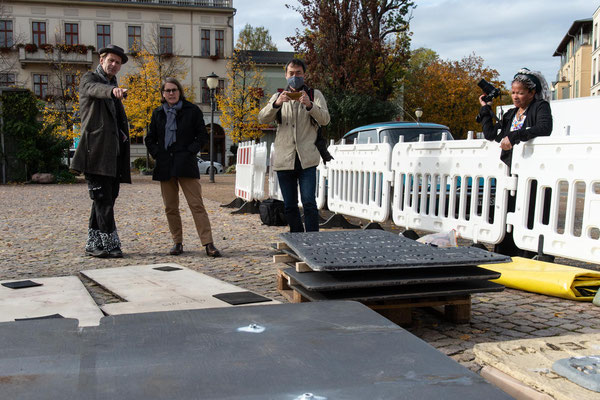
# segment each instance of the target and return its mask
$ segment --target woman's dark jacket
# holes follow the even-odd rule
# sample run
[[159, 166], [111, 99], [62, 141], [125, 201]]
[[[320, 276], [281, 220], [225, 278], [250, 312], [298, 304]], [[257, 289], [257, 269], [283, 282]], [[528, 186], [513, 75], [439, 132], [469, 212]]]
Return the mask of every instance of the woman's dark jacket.
[[200, 178], [196, 155], [207, 140], [208, 136], [201, 110], [196, 105], [184, 100], [182, 107], [177, 113], [176, 119], [177, 127], [175, 142], [165, 149], [165, 129], [167, 117], [162, 105], [153, 111], [149, 128], [145, 141], [146, 146], [150, 154], [156, 161], [153, 173], [153, 180], [166, 181], [174, 177]]
[[[510, 131], [512, 121], [518, 110], [516, 107], [506, 112], [503, 117], [502, 121], [494, 123], [494, 115], [489, 105], [483, 106], [480, 110], [477, 120], [482, 123], [482, 127], [484, 135], [487, 140], [494, 140], [499, 143], [504, 137], [508, 136], [510, 142], [513, 146], [520, 143], [534, 138], [540, 136], [548, 136], [552, 133], [553, 124], [550, 106], [547, 101], [534, 99], [530, 104], [526, 112], [526, 117], [521, 129], [514, 131]], [[512, 149], [510, 150], [502, 150], [500, 158], [504, 162], [510, 167], [512, 158]]]

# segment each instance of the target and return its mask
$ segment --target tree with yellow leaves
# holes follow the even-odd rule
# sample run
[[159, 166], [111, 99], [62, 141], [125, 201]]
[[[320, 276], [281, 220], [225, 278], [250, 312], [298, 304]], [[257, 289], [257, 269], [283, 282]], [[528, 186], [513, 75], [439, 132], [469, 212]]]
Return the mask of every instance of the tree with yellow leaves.
[[54, 64], [53, 74], [50, 79], [50, 93], [44, 100], [46, 101], [42, 112], [42, 122], [44, 127], [50, 132], [58, 136], [63, 137], [71, 141], [79, 135], [76, 126], [78, 124], [79, 112], [79, 100], [78, 83], [83, 71], [73, 69], [71, 65], [58, 62]]
[[245, 52], [239, 50], [235, 50], [228, 62], [227, 70], [228, 85], [223, 93], [217, 94], [217, 104], [222, 113], [220, 120], [223, 127], [234, 143], [246, 140], [252, 140], [262, 136], [262, 130], [269, 126], [258, 122], [258, 114], [260, 110], [263, 94], [264, 80], [262, 72]]

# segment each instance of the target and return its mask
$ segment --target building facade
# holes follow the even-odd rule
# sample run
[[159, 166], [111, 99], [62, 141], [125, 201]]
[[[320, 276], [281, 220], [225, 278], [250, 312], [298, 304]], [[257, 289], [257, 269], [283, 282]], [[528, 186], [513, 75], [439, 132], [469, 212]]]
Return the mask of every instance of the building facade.
[[592, 19], [575, 20], [557, 48], [553, 56], [560, 57], [560, 68], [555, 81], [552, 86], [553, 99], [557, 100], [562, 99], [582, 97], [590, 96], [590, 83], [592, 79], [592, 61], [591, 57], [592, 49]]
[[[227, 58], [232, 56], [234, 43], [233, 20], [235, 13], [232, 0], [17, 0], [2, 2], [2, 10], [0, 14], [0, 86], [14, 86], [28, 88], [42, 99], [53, 95], [58, 86], [77, 86], [76, 73], [94, 68], [99, 59], [97, 50], [110, 43], [120, 46], [130, 54], [139, 46], [169, 57], [175, 55], [182, 60], [187, 74], [181, 84], [191, 87], [196, 97], [194, 101], [203, 111], [206, 124], [210, 127], [210, 96], [205, 77], [214, 72], [220, 77], [219, 88], [225, 88]], [[215, 112], [215, 161], [225, 164], [230, 143], [219, 123], [220, 112]], [[132, 143], [132, 159], [147, 154], [141, 140]], [[135, 67], [135, 63], [129, 62], [121, 70], [120, 77], [130, 73]], [[57, 75], [59, 65], [70, 65], [68, 74]], [[208, 148], [202, 150], [203, 157], [208, 157]], [[121, 81], [121, 87], [127, 84]]]
[[591, 56], [592, 60], [591, 83], [591, 87], [590, 91], [592, 96], [596, 96], [600, 95], [600, 31], [599, 27], [600, 23], [600, 5], [596, 10], [593, 15], [592, 21], [593, 25], [592, 36], [592, 51]]

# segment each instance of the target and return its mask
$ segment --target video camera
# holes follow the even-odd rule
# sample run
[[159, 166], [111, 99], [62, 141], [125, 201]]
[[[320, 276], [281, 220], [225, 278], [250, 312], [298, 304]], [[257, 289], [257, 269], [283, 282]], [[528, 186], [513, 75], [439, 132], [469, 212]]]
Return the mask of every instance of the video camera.
[[484, 79], [481, 79], [478, 84], [478, 85], [483, 91], [483, 92], [487, 95], [483, 97], [483, 101], [487, 103], [491, 101], [495, 98], [499, 96], [501, 94], [500, 89], [496, 88]]

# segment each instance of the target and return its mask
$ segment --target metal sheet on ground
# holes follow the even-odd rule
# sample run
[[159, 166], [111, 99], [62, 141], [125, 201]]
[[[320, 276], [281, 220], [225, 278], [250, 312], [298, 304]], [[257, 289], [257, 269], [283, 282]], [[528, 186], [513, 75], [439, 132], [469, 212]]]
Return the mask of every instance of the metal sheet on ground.
[[231, 400], [300, 399], [306, 392], [327, 399], [425, 399], [468, 400], [472, 399], [503, 400], [510, 397], [426, 343], [362, 305], [354, 302], [328, 302], [165, 312], [104, 317], [98, 327], [79, 329], [72, 320], [46, 320], [0, 324], [0, 373], [0, 390], [6, 398], [25, 400], [36, 399], [168, 399], [172, 400], [191, 399]]
[[311, 272], [299, 273], [293, 268], [287, 268], [282, 271], [303, 287], [309, 290], [323, 291], [362, 288], [381, 287], [416, 284], [427, 284], [445, 282], [453, 282], [478, 279], [483, 280], [495, 279], [501, 276], [498, 273], [474, 266], [463, 266], [459, 267], [435, 267], [424, 269], [411, 269], [376, 271], [364, 271], [330, 272]]
[[[73, 276], [66, 277], [33, 278], [29, 280], [42, 285], [17, 289], [13, 289], [0, 285], [0, 322], [12, 321], [19, 319], [45, 317], [57, 314], [65, 318], [73, 318], [78, 320], [80, 326], [96, 326], [104, 315], [79, 279]], [[9, 281], [1, 281], [0, 283], [19, 282], [13, 280]]]
[[378, 230], [352, 230], [350, 231], [314, 232], [304, 233], [283, 233], [279, 235], [295, 253], [315, 271], [340, 271], [374, 269], [383, 269], [450, 266], [461, 265], [475, 265], [504, 262], [510, 262], [510, 257], [471, 247], [441, 248], [423, 244], [394, 233]]
[[585, 388], [556, 373], [552, 369], [553, 364], [559, 360], [572, 357], [594, 356], [599, 354], [600, 344], [600, 333], [585, 333], [578, 335], [570, 335], [532, 339], [528, 339], [491, 343], [483, 343], [474, 345], [474, 352], [479, 363], [488, 365], [541, 392], [548, 394], [557, 400], [588, 399], [600, 399], [600, 394]]
[[[227, 302], [217, 299], [213, 295], [226, 293], [239, 292], [241, 288], [201, 273], [197, 272], [176, 264], [158, 264], [154, 265], [146, 265], [81, 271], [82, 274], [128, 302], [106, 304], [101, 307], [103, 311], [110, 315], [160, 311], [223, 307], [232, 307]], [[269, 304], [277, 303], [270, 300]]]
[[486, 292], [498, 292], [504, 290], [504, 286], [490, 282], [480, 280], [478, 281], [471, 281], [440, 283], [421, 285], [405, 285], [389, 287], [372, 288], [364, 289], [350, 289], [331, 291], [314, 291], [308, 290], [299, 285], [292, 284], [291, 287], [298, 292], [311, 301], [336, 300], [351, 300], [365, 302], [377, 301], [436, 297], [443, 296], [455, 296]]

